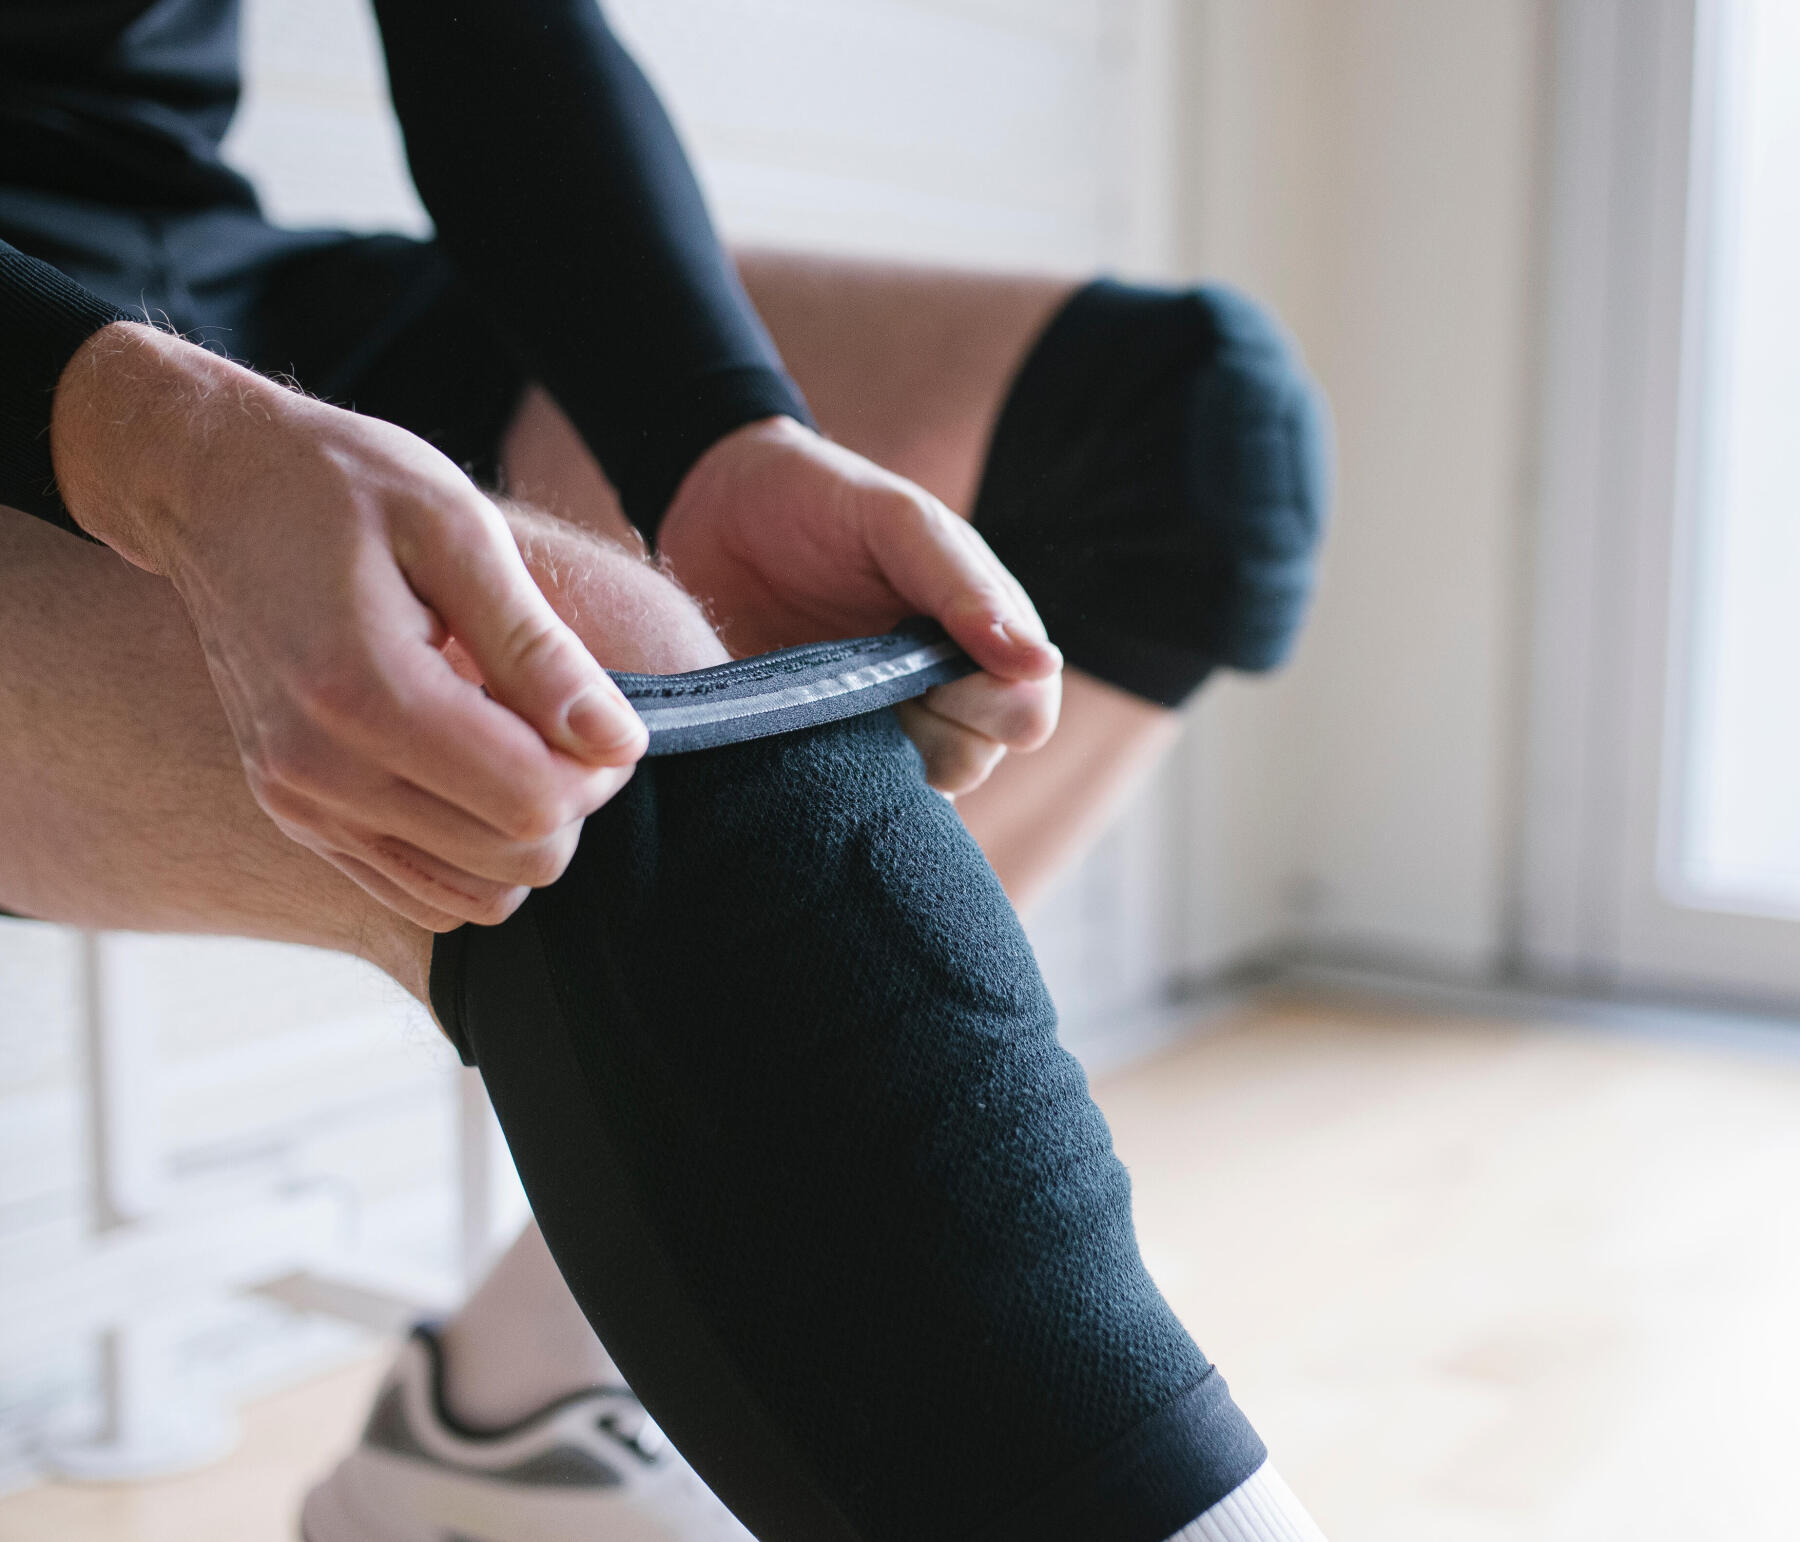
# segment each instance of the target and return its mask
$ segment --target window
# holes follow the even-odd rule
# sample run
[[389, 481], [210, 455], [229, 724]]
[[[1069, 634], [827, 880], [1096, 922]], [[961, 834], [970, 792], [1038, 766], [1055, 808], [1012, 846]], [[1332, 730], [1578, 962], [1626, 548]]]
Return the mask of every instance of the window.
[[1558, 0], [1556, 16], [1557, 97], [1551, 138], [1552, 210], [1547, 263], [1540, 500], [1519, 915], [1520, 954], [1529, 972], [1563, 983], [1800, 1006], [1800, 368], [1800, 177], [1800, 8], [1790, 0]]
[[1693, 618], [1687, 662], [1685, 793], [1670, 878], [1671, 893], [1720, 907], [1800, 916], [1800, 282], [1800, 7], [1788, 0], [1735, 0], [1722, 8], [1714, 62], [1716, 131], [1707, 171], [1713, 182], [1703, 305], [1698, 477], [1691, 573]]

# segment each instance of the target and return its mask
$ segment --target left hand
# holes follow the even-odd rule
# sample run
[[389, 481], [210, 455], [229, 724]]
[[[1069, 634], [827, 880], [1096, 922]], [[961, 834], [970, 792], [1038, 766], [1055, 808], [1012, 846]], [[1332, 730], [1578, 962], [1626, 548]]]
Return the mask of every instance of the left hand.
[[937, 688], [900, 708], [902, 723], [919, 748], [933, 787], [955, 796], [984, 782], [1008, 749], [1033, 750], [1048, 738], [1058, 722], [1061, 659], [1025, 593], [973, 528], [925, 490], [782, 416], [749, 424], [720, 439], [695, 463], [678, 489], [659, 531], [659, 547], [677, 578], [705, 604], [728, 646], [737, 654], [884, 631], [910, 615], [930, 615], [969, 655], [982, 672]]

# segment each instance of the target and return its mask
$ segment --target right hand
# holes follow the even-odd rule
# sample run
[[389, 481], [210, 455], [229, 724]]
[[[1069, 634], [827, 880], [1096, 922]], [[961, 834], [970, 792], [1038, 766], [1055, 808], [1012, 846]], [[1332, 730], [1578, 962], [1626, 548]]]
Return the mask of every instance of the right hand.
[[[77, 523], [136, 565], [169, 578], [186, 604], [258, 804], [284, 832], [330, 862], [395, 911], [434, 931], [504, 919], [533, 887], [554, 881], [572, 856], [582, 820], [622, 787], [648, 741], [642, 724], [617, 688], [539, 592], [500, 513], [444, 455], [396, 426], [319, 403], [152, 328], [118, 322], [90, 338], [64, 371], [53, 406], [52, 453], [60, 490]], [[479, 671], [487, 692], [458, 673], [444, 653], [452, 639]]]

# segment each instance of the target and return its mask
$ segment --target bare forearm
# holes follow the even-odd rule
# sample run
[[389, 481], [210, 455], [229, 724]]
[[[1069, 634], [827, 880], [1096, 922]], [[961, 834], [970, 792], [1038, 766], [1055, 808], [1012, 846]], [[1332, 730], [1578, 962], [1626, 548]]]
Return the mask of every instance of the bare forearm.
[[57, 386], [51, 417], [51, 455], [64, 501], [80, 527], [140, 567], [167, 575], [179, 561], [182, 542], [195, 536], [195, 514], [208, 501], [195, 495], [198, 480], [229, 477], [233, 468], [232, 427], [265, 434], [296, 396], [266, 378], [176, 337], [139, 323], [117, 322], [93, 334], [70, 360]]

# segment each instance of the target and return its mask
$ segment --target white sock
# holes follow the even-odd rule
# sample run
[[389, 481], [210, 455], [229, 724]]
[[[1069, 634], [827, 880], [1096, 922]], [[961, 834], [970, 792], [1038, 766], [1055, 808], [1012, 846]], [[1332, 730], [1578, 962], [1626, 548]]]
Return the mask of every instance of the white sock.
[[1326, 1542], [1324, 1534], [1273, 1468], [1267, 1461], [1249, 1478], [1171, 1538], [1167, 1542]]
[[556, 1398], [597, 1385], [621, 1385], [623, 1380], [568, 1290], [534, 1221], [528, 1225], [442, 1332], [446, 1402], [457, 1419], [478, 1428], [499, 1428], [534, 1413]]

